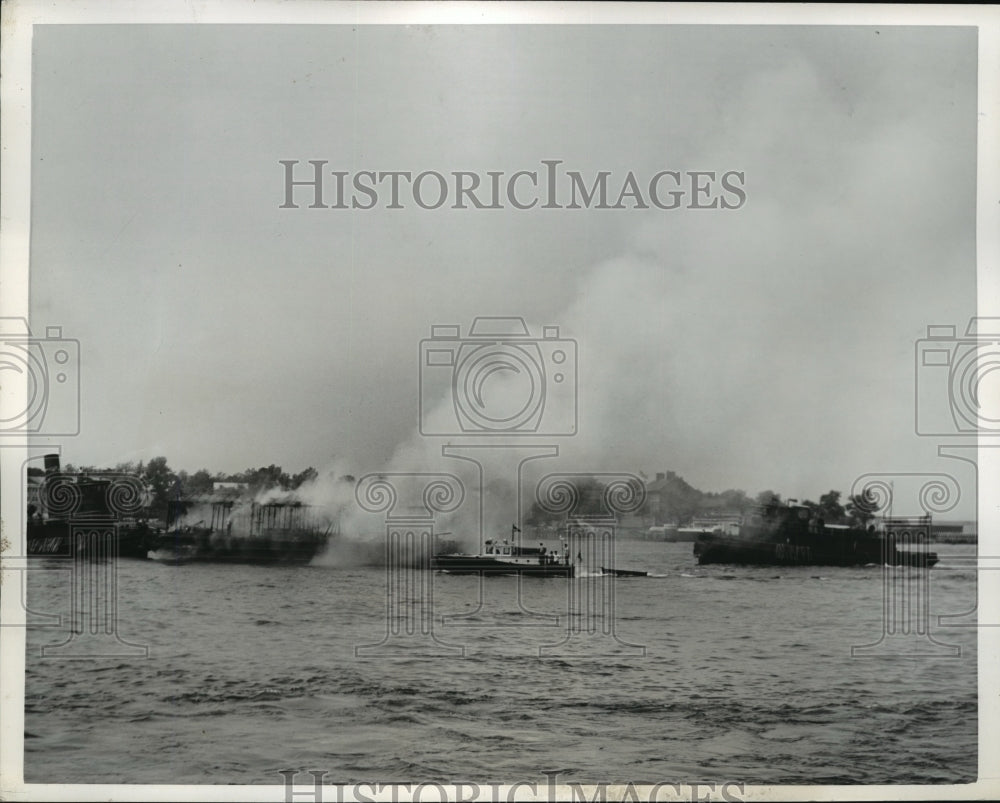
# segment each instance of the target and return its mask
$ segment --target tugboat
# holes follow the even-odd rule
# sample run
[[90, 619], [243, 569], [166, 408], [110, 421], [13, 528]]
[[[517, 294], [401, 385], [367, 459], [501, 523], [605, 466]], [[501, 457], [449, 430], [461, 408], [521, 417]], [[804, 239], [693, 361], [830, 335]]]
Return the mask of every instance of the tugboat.
[[575, 565], [570, 559], [568, 544], [563, 538], [559, 549], [551, 550], [541, 544], [537, 547], [522, 546], [514, 536], [521, 530], [513, 524], [510, 539], [490, 539], [485, 541], [483, 552], [479, 554], [453, 553], [438, 554], [433, 557], [432, 568], [450, 573], [480, 573], [494, 575], [520, 575], [571, 578], [575, 576]]
[[806, 506], [778, 503], [755, 507], [739, 526], [736, 533], [718, 531], [699, 535], [693, 549], [699, 564], [802, 565], [853, 566], [871, 564], [886, 564], [896, 566], [930, 567], [938, 562], [938, 554], [921, 549], [898, 549], [899, 544], [921, 547], [930, 533], [930, 516], [903, 518], [884, 518], [864, 529], [840, 525], [827, 525]]

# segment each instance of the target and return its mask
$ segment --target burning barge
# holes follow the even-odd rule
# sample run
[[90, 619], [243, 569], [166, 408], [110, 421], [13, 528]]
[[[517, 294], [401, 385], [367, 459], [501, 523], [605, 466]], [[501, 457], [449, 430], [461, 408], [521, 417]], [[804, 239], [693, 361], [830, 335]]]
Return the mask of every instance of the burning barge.
[[326, 550], [335, 523], [312, 507], [290, 497], [277, 501], [265, 502], [207, 497], [174, 500], [168, 503], [165, 527], [149, 520], [149, 491], [137, 476], [107, 472], [87, 474], [62, 473], [58, 454], [45, 456], [45, 479], [29, 481], [26, 534], [28, 557], [113, 559], [118, 557], [156, 560], [166, 563], [212, 562], [304, 565]]
[[865, 529], [839, 525], [827, 525], [805, 506], [776, 503], [757, 507], [734, 529], [718, 529], [700, 534], [694, 546], [694, 554], [700, 564], [791, 565], [857, 566], [871, 564], [898, 566], [931, 567], [938, 562], [937, 554], [924, 549], [932, 531], [930, 516], [903, 518], [883, 518]]
[[173, 503], [171, 511], [174, 524], [151, 540], [147, 556], [162, 563], [179, 564], [195, 562], [209, 562], [305, 565], [326, 549], [333, 525], [316, 514], [312, 508], [297, 501], [241, 504], [232, 500], [210, 502], [209, 521], [201, 518], [193, 524], [187, 523], [193, 516], [185, 511], [186, 503]]

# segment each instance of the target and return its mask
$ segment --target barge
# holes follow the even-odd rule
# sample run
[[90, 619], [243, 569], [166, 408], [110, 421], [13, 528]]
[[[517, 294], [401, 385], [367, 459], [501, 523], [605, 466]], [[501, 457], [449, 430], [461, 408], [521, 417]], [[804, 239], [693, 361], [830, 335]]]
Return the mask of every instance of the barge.
[[37, 485], [30, 485], [27, 506], [26, 547], [28, 557], [68, 558], [80, 556], [145, 558], [155, 539], [155, 532], [140, 515], [146, 501], [145, 487], [137, 477], [116, 473], [66, 474], [62, 472], [58, 453], [45, 456], [45, 476]]
[[700, 534], [694, 545], [694, 554], [700, 564], [791, 565], [855, 566], [873, 564], [900, 566], [929, 567], [939, 562], [937, 554], [923, 549], [931, 532], [930, 516], [903, 518], [883, 518], [865, 528], [826, 524], [805, 506], [775, 503], [755, 507], [734, 532], [718, 531]]
[[195, 510], [204, 509], [206, 517], [190, 523], [198, 513], [188, 512], [190, 502], [177, 502], [170, 505], [170, 517], [174, 523], [153, 539], [147, 557], [159, 562], [175, 565], [197, 562], [304, 565], [326, 550], [333, 523], [324, 521], [311, 507], [296, 501], [239, 504], [231, 499], [196, 506]]

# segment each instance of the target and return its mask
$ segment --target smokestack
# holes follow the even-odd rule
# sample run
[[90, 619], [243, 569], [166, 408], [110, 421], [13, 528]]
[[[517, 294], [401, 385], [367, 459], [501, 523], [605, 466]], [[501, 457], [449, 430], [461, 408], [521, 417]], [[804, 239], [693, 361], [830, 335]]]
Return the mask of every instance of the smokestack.
[[56, 474], [60, 473], [61, 467], [59, 454], [49, 454], [44, 456], [45, 475]]

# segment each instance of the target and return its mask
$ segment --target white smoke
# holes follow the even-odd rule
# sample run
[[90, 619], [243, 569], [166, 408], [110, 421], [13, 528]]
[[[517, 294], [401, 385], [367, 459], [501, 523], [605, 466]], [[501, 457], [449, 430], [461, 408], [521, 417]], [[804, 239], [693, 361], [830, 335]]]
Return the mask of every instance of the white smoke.
[[[955, 185], [953, 175], [972, 164], [953, 148], [941, 160], [923, 158], [948, 120], [919, 103], [886, 114], [873, 87], [881, 82], [910, 91], [920, 83], [907, 72], [934, 69], [919, 63], [883, 67], [885, 74], [850, 76], [830, 101], [829, 76], [845, 69], [828, 50], [803, 46], [725, 86], [725, 124], [678, 157], [691, 169], [718, 164], [745, 172], [746, 205], [736, 210], [622, 211], [612, 259], [552, 268], [566, 294], [544, 314], [528, 289], [510, 287], [507, 304], [464, 310], [465, 327], [478, 315], [519, 315], [518, 298], [529, 301], [536, 312], [527, 323], [533, 337], [549, 324], [577, 342], [578, 432], [573, 436], [534, 439], [559, 445], [559, 458], [532, 463], [532, 471], [602, 472], [674, 470], [703, 490], [775, 488], [785, 496], [814, 498], [833, 487], [846, 492], [856, 476], [883, 465], [888, 454], [901, 466], [924, 459], [912, 434], [912, 338], [921, 334], [928, 313], [959, 298], [919, 279], [968, 256], [966, 214], [934, 188]], [[439, 523], [467, 544], [478, 541], [480, 502], [487, 502], [483, 531], [502, 535], [512, 523], [498, 511], [514, 508], [520, 491], [523, 514], [531, 504], [530, 489], [518, 489], [510, 466], [486, 470], [488, 501], [477, 498], [478, 476], [473, 464], [441, 456], [446, 438], [426, 437], [414, 428], [385, 463], [366, 471], [455, 473], [462, 477], [468, 493], [462, 508]], [[516, 409], [523, 389], [516, 376], [497, 373], [483, 386], [500, 409]], [[435, 432], [457, 428], [453, 390], [445, 385], [424, 419]], [[383, 523], [347, 500], [344, 533], [380, 535]], [[453, 445], [472, 438], [456, 434]]]

